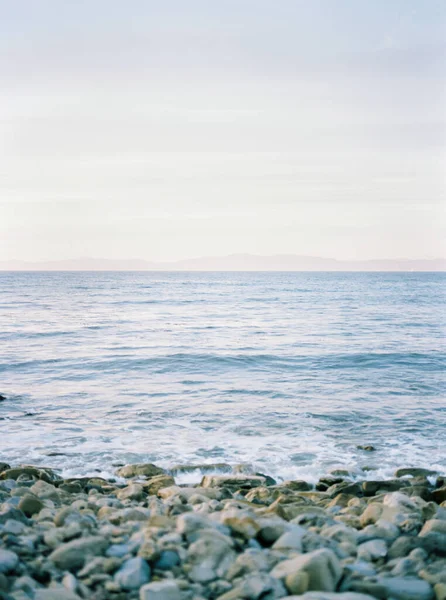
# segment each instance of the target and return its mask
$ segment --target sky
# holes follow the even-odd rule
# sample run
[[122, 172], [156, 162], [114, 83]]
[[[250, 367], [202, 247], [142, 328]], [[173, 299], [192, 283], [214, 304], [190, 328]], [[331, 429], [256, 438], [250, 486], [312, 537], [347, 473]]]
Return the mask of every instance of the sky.
[[169, 260], [236, 253], [312, 255], [344, 259], [446, 257], [445, 167], [446, 123], [446, 3], [442, 0], [219, 0], [125, 0], [0, 0], [0, 260], [46, 260], [88, 257]]

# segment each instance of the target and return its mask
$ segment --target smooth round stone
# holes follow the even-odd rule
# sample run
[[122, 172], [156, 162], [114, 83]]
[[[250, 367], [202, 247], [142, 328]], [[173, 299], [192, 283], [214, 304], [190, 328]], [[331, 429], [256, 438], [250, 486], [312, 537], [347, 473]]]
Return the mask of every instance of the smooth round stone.
[[154, 564], [155, 569], [164, 570], [170, 570], [174, 567], [180, 565], [180, 560], [179, 556], [177, 552], [172, 550], [166, 550], [161, 553], [160, 558], [156, 561], [155, 566]]
[[35, 514], [39, 513], [42, 508], [44, 508], [44, 504], [39, 498], [35, 496], [30, 494], [25, 494], [20, 500], [18, 507], [27, 517], [31, 517]]
[[126, 561], [116, 573], [114, 578], [115, 582], [119, 584], [122, 589], [127, 590], [139, 589], [143, 585], [149, 581], [151, 572], [148, 563], [140, 557], [136, 557]]
[[14, 552], [4, 549], [0, 549], [0, 574], [8, 573], [14, 570], [19, 563], [19, 559], [18, 555]]

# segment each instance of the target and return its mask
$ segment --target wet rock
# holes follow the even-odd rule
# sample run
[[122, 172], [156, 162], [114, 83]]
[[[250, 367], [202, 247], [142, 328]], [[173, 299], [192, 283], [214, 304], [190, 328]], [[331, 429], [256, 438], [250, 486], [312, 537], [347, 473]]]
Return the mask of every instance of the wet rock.
[[321, 491], [325, 491], [331, 486], [344, 481], [344, 477], [336, 477], [330, 476], [332, 477], [324, 477], [320, 478], [315, 487], [316, 490]]
[[70, 494], [76, 494], [81, 493], [82, 489], [83, 489], [80, 483], [76, 482], [72, 482], [70, 483], [63, 483], [58, 486], [58, 489], [64, 492], [66, 492]]
[[70, 542], [63, 544], [51, 553], [49, 558], [55, 565], [61, 569], [71, 571], [81, 568], [84, 564], [87, 557], [95, 556], [103, 553], [108, 545], [107, 540], [99, 536], [91, 536], [74, 540]]
[[369, 452], [372, 452], [376, 450], [376, 448], [372, 445], [358, 445], [357, 448], [358, 449]]
[[166, 500], [174, 496], [178, 496], [182, 500], [187, 501], [192, 496], [198, 493], [211, 499], [221, 499], [221, 491], [217, 489], [197, 487], [180, 487], [176, 485], [173, 485], [166, 488], [163, 488], [158, 491], [158, 495], [161, 499]]
[[127, 465], [117, 470], [116, 473], [119, 476], [124, 478], [141, 477], [151, 478], [157, 475], [165, 474], [165, 470], [153, 464], [149, 463], [141, 463], [139, 464]]
[[160, 581], [158, 582], [153, 582], [142, 586], [140, 590], [140, 600], [181, 600], [181, 592], [176, 582], [172, 581]]
[[248, 489], [265, 485], [266, 481], [264, 477], [251, 475], [210, 475], [208, 476], [204, 476], [200, 485], [204, 488], [218, 488], [223, 487], [239, 489], [247, 488]]
[[311, 590], [334, 591], [342, 575], [342, 567], [340, 562], [336, 555], [330, 549], [321, 549], [281, 562], [272, 570], [271, 575], [280, 579], [284, 579], [288, 589], [288, 581], [292, 581], [296, 574], [304, 571], [309, 576], [308, 589]]
[[410, 485], [410, 483], [406, 480], [394, 479], [396, 480], [376, 481], [364, 481], [362, 484], [363, 491], [365, 496], [372, 496], [389, 492], [394, 492], [399, 490]]
[[362, 496], [362, 489], [360, 484], [356, 483], [343, 481], [343, 482], [335, 484], [329, 487], [326, 491], [332, 498], [341, 493], [346, 494], [357, 496]]
[[254, 475], [265, 478], [265, 485], [268, 486], [273, 486], [277, 485], [277, 481], [273, 478], [268, 475], [265, 474], [260, 472], [255, 472]]
[[312, 488], [311, 484], [307, 483], [306, 481], [300, 480], [287, 480], [280, 484], [280, 488], [285, 488], [289, 489], [293, 491], [308, 491], [312, 489]]
[[422, 477], [434, 476], [438, 473], [435, 471], [423, 468], [417, 468], [400, 468], [396, 470], [394, 475], [398, 478], [408, 476], [413, 477], [417, 477], [424, 476]]
[[119, 584], [122, 589], [127, 590], [139, 589], [139, 588], [150, 580], [150, 568], [147, 562], [139, 556], [126, 561], [116, 573], [114, 577], [115, 582]]
[[0, 479], [10, 479], [17, 480], [23, 476], [25, 480], [36, 479], [41, 479], [49, 483], [50, 483], [59, 479], [54, 472], [50, 469], [39, 469], [35, 467], [31, 466], [20, 466], [22, 467], [11, 468], [7, 469], [0, 473]]

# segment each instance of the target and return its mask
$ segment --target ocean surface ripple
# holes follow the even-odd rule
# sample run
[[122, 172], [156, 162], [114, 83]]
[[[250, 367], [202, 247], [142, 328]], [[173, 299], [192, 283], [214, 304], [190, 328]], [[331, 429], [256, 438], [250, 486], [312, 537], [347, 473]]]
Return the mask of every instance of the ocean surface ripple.
[[[446, 274], [440, 273], [93, 273], [86, 272], [0, 273], [0, 393], [7, 397], [0, 404], [0, 461], [42, 464], [61, 469], [65, 476], [98, 473], [110, 475], [118, 463], [150, 461], [165, 466], [181, 463], [229, 462], [253, 464], [256, 469], [280, 478], [297, 478], [312, 481], [332, 468], [346, 466], [354, 470], [368, 466], [367, 478], [387, 477], [399, 466], [424, 466], [446, 472], [445, 311]], [[356, 446], [371, 443], [377, 450], [368, 454]]]

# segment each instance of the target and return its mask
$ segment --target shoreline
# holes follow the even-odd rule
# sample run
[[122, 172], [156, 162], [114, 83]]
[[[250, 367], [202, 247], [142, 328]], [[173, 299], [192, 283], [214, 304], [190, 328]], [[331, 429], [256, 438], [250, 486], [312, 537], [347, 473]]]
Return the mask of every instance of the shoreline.
[[166, 472], [176, 477], [180, 484], [199, 484], [203, 475], [210, 474], [244, 473], [249, 474], [262, 473], [275, 480], [278, 484], [288, 480], [303, 480], [314, 487], [322, 477], [329, 477], [334, 473], [342, 472], [342, 476], [354, 482], [373, 481], [385, 481], [411, 475], [401, 475], [409, 464], [411, 468], [427, 474], [431, 479], [430, 483], [434, 485], [436, 476], [446, 478], [446, 466], [438, 456], [429, 461], [401, 461], [385, 464], [381, 461], [382, 450], [370, 444], [355, 446], [361, 461], [342, 460], [345, 456], [339, 456], [339, 461], [331, 461], [326, 464], [271, 464], [263, 459], [253, 461], [251, 457], [247, 457], [246, 462], [237, 462], [241, 458], [228, 456], [215, 459], [188, 456], [184, 462], [177, 462], [179, 457], [168, 460], [159, 457], [159, 453], [134, 453], [130, 456], [110, 455], [103, 457], [99, 456], [91, 457], [54, 450], [19, 457], [17, 452], [0, 455], [0, 464], [23, 464], [32, 465], [40, 469], [49, 469], [55, 472], [59, 478], [66, 479], [97, 477], [109, 480], [115, 479], [117, 470], [127, 464], [140, 463], [155, 463]]
[[[273, 600], [277, 598], [301, 598], [311, 600], [367, 600], [393, 598], [397, 600], [446, 600], [446, 478], [428, 469], [400, 468], [391, 480], [353, 480], [347, 470], [337, 469], [314, 485], [301, 480], [278, 482], [266, 474], [251, 472], [245, 464], [235, 469], [227, 464], [178, 465], [167, 470], [147, 462], [117, 467], [116, 478], [86, 477], [61, 478], [54, 470], [42, 467], [0, 465], [0, 598], [7, 600], [123, 600], [127, 599], [154, 600]], [[179, 483], [184, 472], [205, 472], [199, 484]]]

